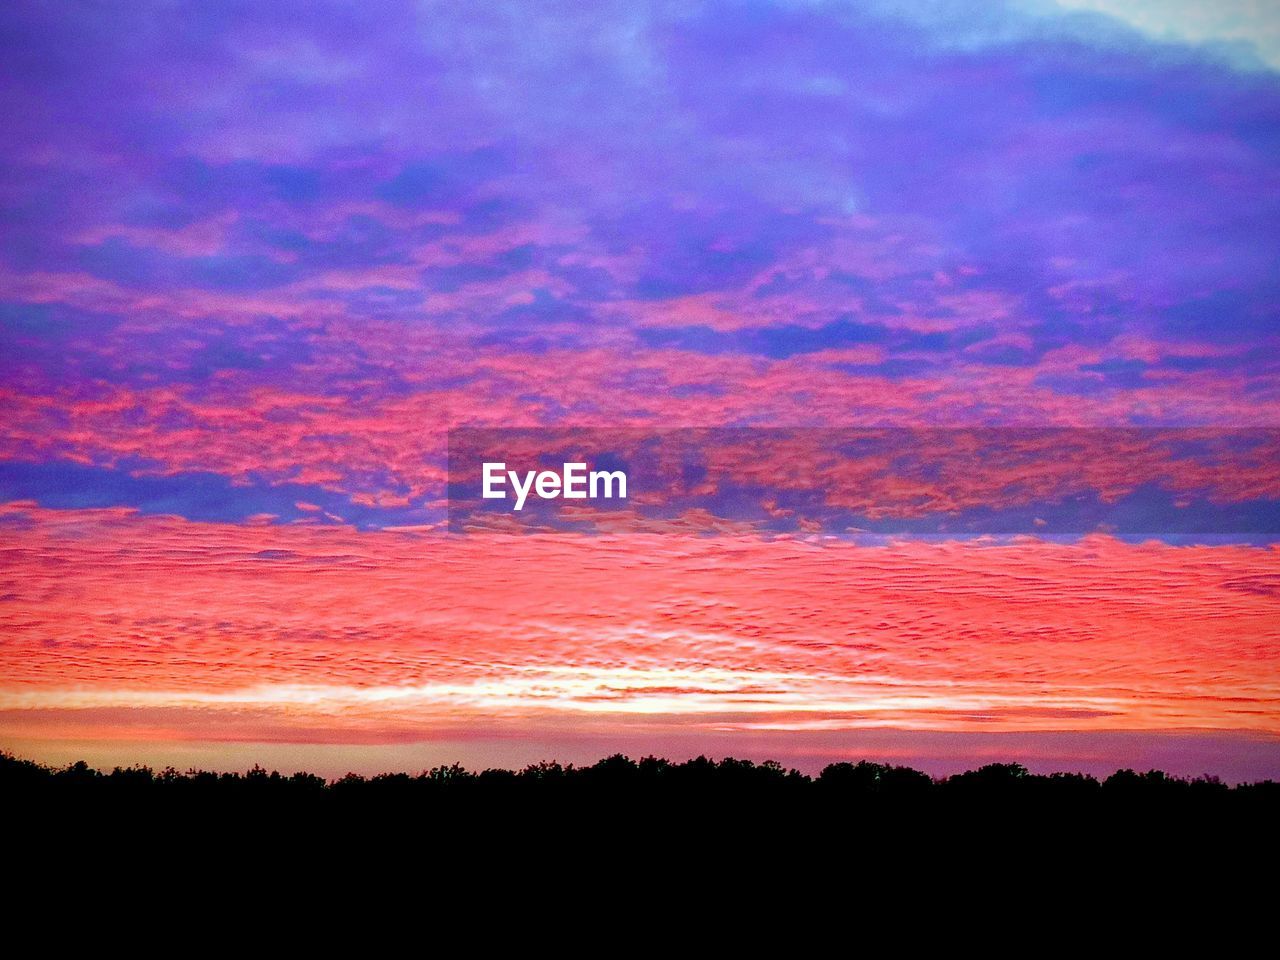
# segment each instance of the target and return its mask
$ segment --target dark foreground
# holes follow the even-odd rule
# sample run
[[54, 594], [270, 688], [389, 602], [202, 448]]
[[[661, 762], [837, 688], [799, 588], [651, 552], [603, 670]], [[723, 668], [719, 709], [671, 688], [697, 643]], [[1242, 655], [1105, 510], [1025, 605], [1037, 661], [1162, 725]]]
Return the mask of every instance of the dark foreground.
[[814, 778], [769, 763], [701, 758], [682, 763], [612, 756], [586, 768], [542, 763], [517, 772], [440, 767], [419, 775], [349, 776], [330, 782], [310, 774], [186, 772], [133, 768], [101, 773], [82, 763], [57, 770], [0, 754], [0, 802], [6, 810], [12, 874], [33, 891], [66, 883], [86, 863], [127, 891], [140, 882], [184, 898], [195, 883], [262, 896], [340, 883], [385, 892], [394, 877], [442, 885], [464, 899], [498, 884], [525, 896], [559, 897], [563, 878], [603, 898], [621, 882], [672, 898], [701, 898], [706, 890], [786, 890], [795, 898], [834, 897], [848, 911], [855, 885], [891, 902], [910, 903], [921, 889], [1028, 898], [1051, 904], [1050, 888], [1126, 903], [1135, 890], [1185, 897], [1193, 890], [1223, 893], [1240, 907], [1262, 890], [1253, 879], [1274, 870], [1280, 809], [1280, 782], [1239, 785], [1122, 770], [1102, 780], [1079, 774], [1034, 775], [1017, 764], [995, 764], [939, 781], [911, 768], [866, 763], [830, 765]]
[[814, 778], [772, 762], [698, 758], [681, 763], [650, 757], [635, 761], [618, 754], [584, 767], [545, 762], [516, 771], [495, 769], [473, 772], [458, 765], [436, 768], [417, 774], [347, 775], [331, 782], [307, 772], [284, 775], [257, 767], [243, 774], [130, 767], [102, 773], [82, 762], [56, 769], [0, 753], [0, 790], [9, 801], [181, 807], [206, 803], [228, 810], [285, 806], [294, 811], [406, 806], [452, 812], [479, 807], [597, 809], [601, 804], [694, 812], [706, 806], [707, 815], [745, 808], [807, 809], [816, 813], [861, 810], [928, 812], [998, 810], [1006, 813], [1068, 809], [1074, 817], [1137, 812], [1245, 816], [1280, 814], [1280, 784], [1272, 780], [1231, 786], [1212, 777], [1180, 778], [1157, 771], [1120, 770], [1104, 779], [1074, 773], [1033, 774], [1017, 763], [995, 764], [938, 780], [909, 767], [864, 762], [831, 764]]

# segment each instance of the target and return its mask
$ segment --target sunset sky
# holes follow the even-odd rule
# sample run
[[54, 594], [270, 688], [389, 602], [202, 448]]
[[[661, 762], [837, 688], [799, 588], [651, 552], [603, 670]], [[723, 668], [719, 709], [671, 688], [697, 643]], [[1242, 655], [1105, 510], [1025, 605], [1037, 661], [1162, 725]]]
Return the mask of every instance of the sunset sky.
[[[966, 2], [532, 3], [7, 4], [0, 21], [0, 747], [43, 762], [308, 769], [321, 773], [591, 761], [610, 753], [769, 758], [812, 772], [835, 760], [883, 759], [941, 773], [1006, 759], [1040, 770], [1161, 769], [1237, 780], [1280, 775], [1280, 15], [1255, 2]], [[711, 427], [672, 488], [538, 530], [459, 517], [458, 436], [515, 426], [532, 438], [642, 438]], [[839, 431], [887, 428], [867, 443]]]

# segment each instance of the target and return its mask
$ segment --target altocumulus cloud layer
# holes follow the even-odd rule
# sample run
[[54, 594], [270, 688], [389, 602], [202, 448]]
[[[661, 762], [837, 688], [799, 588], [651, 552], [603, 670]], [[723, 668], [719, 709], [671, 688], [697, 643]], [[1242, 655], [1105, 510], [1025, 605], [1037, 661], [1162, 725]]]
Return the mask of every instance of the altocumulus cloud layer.
[[[848, 729], [892, 729], [901, 755], [930, 750], [925, 734], [1016, 733], [1030, 756], [1052, 737], [1088, 729], [1100, 738], [1055, 754], [1103, 764], [1123, 753], [1101, 735], [1184, 737], [1186, 766], [1224, 767], [1223, 736], [1252, 744], [1244, 772], [1275, 772], [1276, 612], [1274, 548], [1139, 546], [1106, 541], [864, 547], [625, 538], [581, 547], [609, 575], [585, 593], [568, 544], [529, 539], [496, 595], [483, 562], [442, 536], [446, 430], [462, 426], [1277, 426], [1280, 86], [1269, 48], [1205, 43], [1171, 6], [1166, 30], [1147, 4], [1132, 23], [1048, 4], [724, 3], [8, 6], [0, 17], [0, 103], [7, 125], [0, 151], [0, 500], [7, 501], [1, 661], [9, 740], [405, 742], [480, 728], [489, 743], [601, 744], [643, 715], [637, 745], [761, 744], [767, 752], [829, 757], [871, 748]], [[538, 592], [517, 586], [536, 568]]]
[[50, 751], [49, 740], [94, 741], [205, 740], [335, 744], [330, 769], [361, 762], [363, 745], [400, 748], [399, 763], [461, 755], [518, 762], [547, 751], [579, 762], [602, 750], [752, 751], [810, 766], [836, 756], [867, 755], [954, 765], [1011, 752], [1033, 763], [1102, 769], [1124, 762], [1192, 769], [1203, 762], [1230, 776], [1255, 776], [1280, 762], [1275, 711], [1275, 611], [1280, 588], [1274, 551], [1243, 546], [1127, 545], [1103, 536], [1068, 544], [858, 544], [664, 536], [451, 538], [310, 526], [200, 524], [115, 510], [53, 511], [16, 503], [0, 514], [12, 547], [3, 558], [8, 622], [0, 732], [7, 742]]

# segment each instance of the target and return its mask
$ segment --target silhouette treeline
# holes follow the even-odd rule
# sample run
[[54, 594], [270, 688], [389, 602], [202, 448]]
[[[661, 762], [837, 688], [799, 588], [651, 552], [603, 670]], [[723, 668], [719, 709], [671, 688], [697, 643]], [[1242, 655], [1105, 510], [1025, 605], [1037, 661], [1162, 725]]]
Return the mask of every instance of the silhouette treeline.
[[1232, 786], [1215, 777], [1181, 778], [1156, 770], [1141, 773], [1124, 768], [1103, 779], [1080, 773], [1034, 774], [1018, 763], [992, 763], [970, 771], [938, 779], [910, 767], [868, 762], [828, 764], [815, 778], [772, 761], [696, 758], [681, 763], [651, 756], [636, 761], [618, 753], [585, 767], [543, 761], [518, 770], [490, 769], [474, 772], [458, 764], [439, 766], [417, 774], [385, 773], [369, 777], [351, 773], [333, 781], [305, 772], [286, 775], [257, 766], [245, 773], [127, 767], [102, 773], [82, 761], [58, 769], [0, 752], [0, 790], [9, 798], [161, 799], [277, 799], [300, 802], [416, 800], [420, 801], [543, 800], [563, 801], [612, 793], [633, 800], [676, 802], [712, 796], [748, 801], [819, 803], [832, 800], [908, 803], [959, 804], [974, 801], [1024, 804], [1065, 803], [1083, 807], [1138, 803], [1157, 806], [1211, 806], [1223, 809], [1280, 808], [1280, 783], [1269, 780]]
[[1220, 873], [1225, 857], [1252, 864], [1280, 854], [1280, 782], [1228, 785], [1208, 776], [1194, 779], [1122, 770], [1102, 779], [1080, 774], [1033, 774], [1017, 763], [998, 763], [938, 780], [913, 768], [869, 762], [831, 764], [812, 777], [771, 762], [698, 757], [684, 762], [612, 755], [586, 767], [538, 762], [519, 771], [441, 766], [416, 774], [349, 775], [330, 781], [310, 773], [283, 774], [257, 767], [243, 773], [127, 767], [101, 773], [83, 762], [56, 769], [3, 754], [0, 758], [0, 797], [11, 837], [40, 851], [28, 863], [79, 863], [87, 851], [106, 851], [131, 870], [155, 871], [144, 850], [224, 879], [229, 889], [282, 883], [281, 877], [369, 876], [371, 862], [434, 864], [462, 890], [490, 883], [496, 865], [534, 890], [558, 871], [605, 871], [665, 890], [672, 883], [697, 887], [709, 871], [732, 878], [840, 871], [919, 878], [922, 864], [1003, 864], [1010, 876], [1089, 874], [1100, 864], [1140, 864], [1171, 877], [1188, 875], [1190, 858], [1213, 861], [1209, 869]]

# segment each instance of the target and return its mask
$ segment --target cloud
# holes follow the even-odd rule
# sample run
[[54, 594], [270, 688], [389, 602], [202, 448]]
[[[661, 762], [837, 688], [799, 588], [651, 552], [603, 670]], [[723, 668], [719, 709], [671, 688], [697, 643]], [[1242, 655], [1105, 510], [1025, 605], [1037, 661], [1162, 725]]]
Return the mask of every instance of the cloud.
[[[1269, 552], [1115, 544], [882, 547], [695, 536], [720, 522], [705, 503], [681, 513], [688, 540], [591, 540], [585, 573], [563, 543], [513, 546], [502, 590], [478, 592], [492, 558], [436, 540], [448, 429], [460, 426], [1258, 425], [1280, 424], [1280, 253], [1280, 79], [1200, 41], [1254, 30], [1266, 59], [1265, 22], [1192, 22], [1180, 6], [1158, 23], [1139, 5], [1106, 17], [1018, 4], [616, 3], [554, 9], [539, 5], [138, 3], [111, 9], [19, 3], [3, 15], [0, 170], [0, 465], [16, 499], [3, 521], [23, 546], [7, 552], [5, 675], [41, 703], [8, 719], [13, 734], [47, 722], [60, 731], [196, 729], [192, 717], [216, 710], [226, 737], [407, 738], [422, 722], [514, 724], [526, 733], [573, 715], [589, 740], [637, 729], [592, 712], [610, 701], [655, 708], [658, 733], [763, 722], [727, 702], [761, 697], [767, 723], [965, 727], [1109, 729], [1270, 728], [1269, 595], [1252, 589]], [[358, 696], [351, 711], [285, 703], [281, 690], [427, 690], [413, 711]], [[66, 690], [79, 685], [161, 702], [58, 707]], [[430, 690], [499, 691], [480, 710], [450, 718]], [[534, 719], [531, 687], [544, 685], [564, 710]], [[774, 492], [773, 512], [812, 526], [816, 517]], [[1030, 709], [1046, 682], [1056, 691], [1052, 717]], [[827, 708], [835, 701], [885, 704], [880, 714]], [[598, 606], [574, 608], [575, 590], [593, 590]], [[1085, 463], [1096, 490], [1118, 480]], [[844, 749], [811, 729], [813, 750]], [[517, 558], [549, 571], [527, 579]]]
[[1139, 2], [1111, 0], [1056, 0], [1056, 6], [1074, 10], [1094, 11], [1125, 22], [1153, 37], [1172, 43], [1189, 42], [1206, 47], [1215, 54], [1229, 57], [1245, 66], [1280, 69], [1280, 22], [1266, 6], [1249, 0], [1234, 0], [1208, 5], [1192, 0], [1143, 0]]
[[1273, 596], [1253, 587], [1275, 548], [1129, 545], [1100, 536], [1079, 543], [824, 545], [743, 537], [509, 538], [502, 541], [401, 533], [360, 533], [349, 527], [252, 527], [140, 516], [128, 510], [49, 510], [14, 502], [0, 512], [10, 548], [4, 555], [2, 723], [7, 731], [91, 739], [103, 730], [198, 710], [205, 735], [308, 742], [386, 742], [427, 726], [458, 730], [471, 723], [506, 725], [512, 737], [558, 717], [569, 737], [622, 731], [641, 718], [650, 732], [788, 727], [797, 733], [902, 727], [939, 731], [1252, 731], [1274, 737]]

